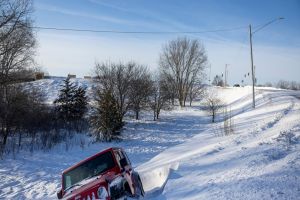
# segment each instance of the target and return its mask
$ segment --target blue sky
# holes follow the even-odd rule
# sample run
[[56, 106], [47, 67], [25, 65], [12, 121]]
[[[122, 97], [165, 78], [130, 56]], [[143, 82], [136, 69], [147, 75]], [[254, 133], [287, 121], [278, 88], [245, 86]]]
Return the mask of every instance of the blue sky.
[[47, 30], [38, 30], [37, 34], [39, 42], [37, 56], [37, 62], [52, 75], [65, 75], [70, 72], [80, 76], [91, 74], [95, 62], [109, 61], [129, 61], [133, 60], [146, 65], [151, 69], [156, 69], [158, 65], [158, 60], [162, 47], [167, 41], [182, 36], [187, 36], [191, 38], [200, 40], [206, 48], [211, 70], [211, 77], [223, 72], [225, 64], [229, 64], [229, 79], [231, 84], [241, 82], [244, 74], [249, 72], [250, 68], [249, 36], [248, 27], [250, 23], [254, 28], [278, 17], [286, 18], [276, 22], [255, 33], [253, 37], [254, 62], [259, 83], [274, 82], [283, 79], [300, 81], [300, 0], [254, 0], [250, 1], [242, 0], [200, 0], [196, 1], [188, 0], [183, 1], [167, 0], [117, 0], [36, 0], [34, 17], [36, 26], [83, 29], [131, 31], [201, 31], [221, 29], [242, 28], [234, 31], [202, 33], [203, 34], [123, 34], [101, 33], [84, 33]]

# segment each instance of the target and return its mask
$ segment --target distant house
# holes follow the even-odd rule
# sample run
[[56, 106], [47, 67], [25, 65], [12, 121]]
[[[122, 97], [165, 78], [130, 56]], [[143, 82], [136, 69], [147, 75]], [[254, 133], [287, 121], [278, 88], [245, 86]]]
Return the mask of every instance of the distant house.
[[76, 75], [70, 74], [68, 74], [68, 78], [76, 78]]
[[84, 79], [92, 79], [92, 77], [90, 76], [84, 76]]
[[44, 72], [37, 72], [33, 75], [35, 76], [35, 80], [37, 80], [44, 79], [45, 75]]

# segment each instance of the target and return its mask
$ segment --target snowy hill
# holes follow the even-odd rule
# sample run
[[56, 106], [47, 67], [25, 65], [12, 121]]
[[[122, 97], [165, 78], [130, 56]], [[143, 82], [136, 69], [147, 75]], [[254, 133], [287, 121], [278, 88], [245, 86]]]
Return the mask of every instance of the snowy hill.
[[[60, 173], [64, 169], [86, 157], [111, 146], [118, 146], [124, 148], [141, 176], [146, 194], [145, 199], [299, 199], [300, 193], [300, 93], [296, 92], [269, 88], [257, 89], [257, 106], [254, 111], [251, 107], [252, 100], [251, 88], [246, 87], [242, 88], [216, 88], [221, 98], [228, 103], [233, 119], [233, 134], [224, 136], [222, 130], [224, 125], [220, 117], [217, 123], [211, 124], [210, 119], [205, 112], [201, 110], [198, 101], [194, 106], [181, 109], [176, 107], [173, 111], [166, 111], [161, 114], [161, 120], [154, 122], [145, 112], [143, 119], [138, 121], [128, 119], [123, 134], [124, 140], [120, 142], [108, 143], [90, 143], [87, 137], [80, 135], [74, 138], [73, 144], [66, 150], [66, 144], [60, 144], [48, 152], [37, 151], [32, 154], [27, 152], [22, 152], [15, 158], [6, 158], [0, 161], [0, 199], [56, 199], [56, 192], [60, 186]], [[49, 79], [31, 83], [47, 91], [49, 102], [53, 101], [57, 94], [57, 90], [63, 79]], [[90, 89], [91, 85], [87, 80], [75, 79], [76, 84], [81, 84]], [[79, 147], [79, 141], [85, 141], [84, 148]]]
[[[44, 92], [49, 103], [52, 103], [58, 95], [60, 87], [63, 83], [64, 77], [52, 77], [48, 79], [39, 80], [31, 82], [26, 83], [26, 88], [28, 88], [28, 89], [32, 87], [39, 88]], [[91, 94], [92, 80], [79, 78], [74, 78], [76, 79], [71, 79], [71, 83], [72, 81], [76, 86], [80, 86], [87, 89], [87, 92], [89, 96]]]

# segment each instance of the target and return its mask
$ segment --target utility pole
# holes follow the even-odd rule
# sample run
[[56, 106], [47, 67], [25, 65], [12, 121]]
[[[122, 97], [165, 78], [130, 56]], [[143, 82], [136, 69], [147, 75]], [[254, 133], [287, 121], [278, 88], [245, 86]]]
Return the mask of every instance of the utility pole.
[[250, 44], [251, 60], [251, 64], [252, 80], [252, 92], [253, 102], [252, 107], [255, 108], [255, 76], [254, 72], [253, 57], [252, 42], [252, 34], [251, 23], [249, 26], [250, 40]]
[[253, 34], [264, 28], [269, 25], [275, 22], [276, 21], [284, 19], [283, 17], [278, 17], [280, 18], [276, 18], [261, 26], [252, 32], [251, 25], [250, 23], [249, 27], [250, 41], [251, 60], [251, 64], [252, 80], [252, 88], [253, 102], [252, 107], [255, 108], [255, 83], [256, 81], [254, 67], [253, 63], [253, 59], [252, 42], [252, 38]]

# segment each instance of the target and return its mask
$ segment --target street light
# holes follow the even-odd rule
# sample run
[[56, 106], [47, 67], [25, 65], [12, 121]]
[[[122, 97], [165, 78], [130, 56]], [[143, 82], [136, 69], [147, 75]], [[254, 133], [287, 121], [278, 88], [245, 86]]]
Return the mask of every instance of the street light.
[[279, 18], [274, 19], [270, 21], [258, 28], [252, 32], [251, 24], [249, 25], [250, 41], [251, 64], [252, 80], [252, 89], [253, 103], [252, 107], [255, 108], [255, 78], [254, 70], [253, 59], [252, 42], [252, 38], [253, 34], [264, 28], [269, 25], [275, 22], [276, 21], [284, 19], [283, 17], [279, 17]]

